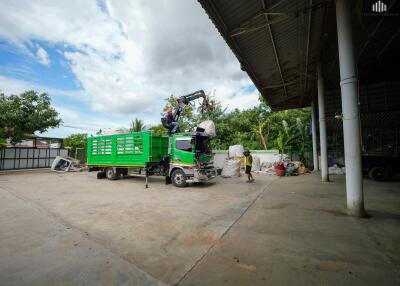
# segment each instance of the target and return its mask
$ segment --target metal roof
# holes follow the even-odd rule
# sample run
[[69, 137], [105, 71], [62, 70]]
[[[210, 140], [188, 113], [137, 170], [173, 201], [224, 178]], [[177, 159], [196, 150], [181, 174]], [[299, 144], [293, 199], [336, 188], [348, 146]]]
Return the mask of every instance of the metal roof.
[[[241, 64], [241, 68], [246, 71], [269, 106], [274, 110], [279, 110], [309, 106], [316, 93], [316, 66], [319, 62], [323, 62], [323, 71], [327, 78], [327, 87], [337, 88], [339, 84], [339, 77], [335, 9], [335, 1], [327, 0], [238, 0], [234, 1], [218, 0], [198, 0], [207, 13], [214, 24]], [[384, 53], [394, 55], [393, 51], [397, 50], [398, 44], [399, 25], [396, 17], [368, 17], [362, 13], [368, 10], [370, 5], [364, 5], [362, 1], [353, 1], [354, 19], [353, 31], [355, 44], [361, 62], [367, 67], [372, 65], [379, 66], [380, 71], [386, 70], [389, 65], [394, 66], [393, 60], [384, 62], [377, 60], [377, 55], [385, 47]], [[376, 78], [375, 72], [368, 69], [360, 71], [360, 78]], [[390, 10], [398, 7], [397, 2], [393, 0], [389, 6]], [[399, 64], [398, 55], [396, 55], [396, 64]]]

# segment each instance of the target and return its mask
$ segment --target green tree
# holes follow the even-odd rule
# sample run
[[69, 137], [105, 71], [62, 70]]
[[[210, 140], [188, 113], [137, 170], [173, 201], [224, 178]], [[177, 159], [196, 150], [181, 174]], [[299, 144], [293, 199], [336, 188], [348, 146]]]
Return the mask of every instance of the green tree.
[[[77, 157], [81, 162], [85, 162], [86, 160], [86, 156], [87, 138], [87, 134], [81, 133], [78, 133], [70, 135], [64, 139], [64, 147], [69, 148], [70, 150], [70, 156]], [[80, 152], [77, 152], [77, 149], [84, 149]]]
[[131, 122], [131, 126], [129, 131], [132, 133], [133, 132], [139, 132], [143, 130], [145, 126], [143, 121], [137, 118], [134, 118], [136, 119]]
[[[271, 111], [270, 107], [260, 98], [260, 104], [255, 107], [242, 110], [236, 109], [228, 112], [216, 98], [215, 96], [209, 96], [209, 106], [200, 113], [197, 109], [198, 103], [194, 102], [187, 106], [182, 113], [180, 120], [181, 130], [192, 129], [200, 122], [206, 120], [211, 120], [215, 122], [217, 137], [213, 139], [211, 143], [213, 148], [227, 149], [231, 145], [240, 144], [249, 149], [268, 149], [275, 148], [283, 152], [288, 152], [289, 154], [298, 154], [301, 160], [304, 161], [305, 153], [311, 149], [311, 140], [307, 133], [310, 123], [310, 118], [311, 112], [309, 108], [296, 109], [276, 112]], [[156, 134], [162, 135], [166, 135], [166, 129], [160, 124], [152, 128]], [[166, 99], [167, 103], [164, 110], [169, 106], [176, 107], [177, 97], [172, 96]]]
[[151, 130], [153, 131], [153, 133], [159, 136], [163, 136], [167, 135], [167, 129], [161, 124], [157, 124], [159, 125], [156, 125], [152, 127], [151, 126]]
[[79, 148], [81, 148], [86, 149], [87, 143], [87, 134], [83, 133], [75, 133], [77, 134], [72, 134], [65, 138], [64, 141], [64, 147], [66, 147], [71, 148], [72, 154], [74, 154], [76, 149]]
[[28, 91], [18, 95], [13, 95], [7, 96], [1, 92], [0, 97], [0, 125], [1, 131], [0, 138], [10, 138], [12, 144], [20, 142], [24, 138], [25, 134], [32, 134], [38, 130], [41, 134], [51, 128], [58, 127], [62, 122], [57, 111], [51, 106], [51, 98], [45, 93], [40, 94], [34, 91]]
[[0, 148], [1, 148], [5, 146], [7, 142], [6, 138], [2, 137], [4, 133], [3, 128], [0, 128]]

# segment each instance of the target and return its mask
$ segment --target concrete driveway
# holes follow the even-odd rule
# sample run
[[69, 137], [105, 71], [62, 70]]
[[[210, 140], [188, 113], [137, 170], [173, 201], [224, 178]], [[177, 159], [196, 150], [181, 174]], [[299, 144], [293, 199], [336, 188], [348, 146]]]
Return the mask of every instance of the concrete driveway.
[[162, 178], [150, 178], [150, 189], [144, 189], [144, 178], [129, 178], [116, 181], [97, 180], [94, 173], [68, 173], [60, 174], [47, 171], [37, 171], [0, 175], [0, 285], [157, 285], [178, 283], [219, 240], [267, 187], [274, 177], [265, 177], [252, 184], [245, 183], [245, 178], [229, 179], [218, 178], [211, 183], [204, 185], [197, 185], [182, 189], [165, 185]]
[[43, 171], [39, 172], [0, 175], [0, 285], [208, 285], [257, 285], [400, 285], [400, 182], [374, 182], [367, 179], [364, 183], [366, 208], [370, 216], [363, 219], [347, 216], [345, 212], [345, 176], [331, 176], [331, 183], [321, 183], [318, 174], [279, 178], [267, 176], [257, 176], [255, 184], [247, 184], [244, 177], [233, 179], [218, 178], [211, 184], [181, 189], [165, 185], [162, 179], [150, 178], [150, 189], [144, 189], [144, 178], [131, 178], [117, 181], [97, 180], [93, 173], [72, 173], [60, 174]]

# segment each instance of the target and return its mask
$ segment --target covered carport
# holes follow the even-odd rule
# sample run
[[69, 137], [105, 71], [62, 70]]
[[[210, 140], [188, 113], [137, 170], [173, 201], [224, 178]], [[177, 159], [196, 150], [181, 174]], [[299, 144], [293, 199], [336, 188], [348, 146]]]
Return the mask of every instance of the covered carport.
[[[315, 0], [294, 1], [282, 0], [257, 0], [227, 1], [199, 0], [208, 15], [239, 61], [242, 70], [246, 71], [259, 91], [273, 111], [312, 106], [312, 113], [314, 170], [320, 169], [322, 182], [329, 182], [327, 135], [335, 134], [344, 150], [346, 177], [347, 213], [357, 216], [365, 217], [361, 154], [365, 147], [363, 143], [376, 136], [376, 132], [381, 132], [377, 118], [391, 129], [387, 145], [398, 153], [400, 104], [399, 95], [399, 74], [397, 70], [399, 59], [399, 26], [398, 1], [353, 1], [339, 0], [335, 1]], [[320, 132], [317, 136], [317, 124]], [[343, 133], [338, 136], [338, 129]], [[318, 148], [320, 156], [318, 161]]]

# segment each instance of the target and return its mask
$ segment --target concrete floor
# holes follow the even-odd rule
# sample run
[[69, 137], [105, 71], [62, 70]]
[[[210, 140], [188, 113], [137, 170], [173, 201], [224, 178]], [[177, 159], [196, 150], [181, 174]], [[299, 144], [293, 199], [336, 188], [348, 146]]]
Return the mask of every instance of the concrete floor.
[[180, 189], [164, 185], [162, 179], [151, 178], [150, 189], [145, 189], [143, 178], [130, 178], [117, 181], [97, 180], [94, 173], [75, 173], [59, 174], [42, 171], [6, 174], [0, 175], [0, 285], [236, 285], [400, 285], [400, 182], [380, 183], [365, 180], [366, 206], [371, 218], [361, 219], [346, 216], [344, 212], [345, 195], [343, 176], [335, 176], [332, 183], [321, 184], [317, 175], [282, 178], [258, 176], [254, 184], [244, 184], [245, 178], [229, 179], [218, 178], [211, 184]]

